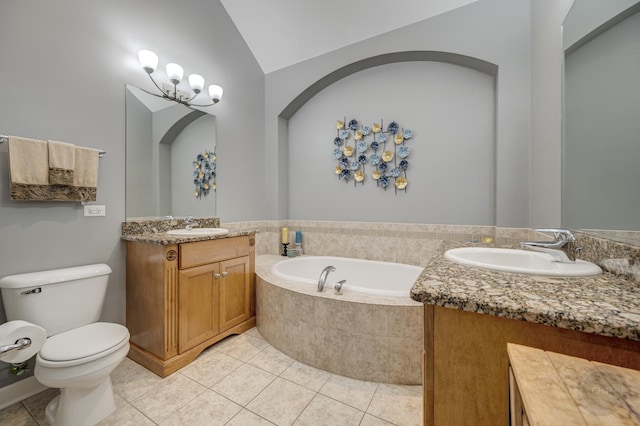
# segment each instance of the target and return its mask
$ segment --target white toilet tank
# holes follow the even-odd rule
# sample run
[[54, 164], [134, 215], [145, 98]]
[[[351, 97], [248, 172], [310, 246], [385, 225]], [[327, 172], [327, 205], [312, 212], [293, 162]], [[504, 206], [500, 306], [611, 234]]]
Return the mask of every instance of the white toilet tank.
[[24, 320], [43, 327], [50, 336], [98, 321], [100, 316], [106, 292], [108, 280], [111, 269], [107, 264], [94, 264], [82, 266], [8, 276], [0, 279], [0, 285], [5, 312], [8, 320]]

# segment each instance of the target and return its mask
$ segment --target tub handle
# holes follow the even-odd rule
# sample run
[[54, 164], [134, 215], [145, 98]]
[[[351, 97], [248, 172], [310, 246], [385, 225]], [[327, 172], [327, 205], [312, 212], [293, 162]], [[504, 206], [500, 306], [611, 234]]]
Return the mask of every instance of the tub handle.
[[342, 290], [342, 286], [346, 283], [346, 280], [341, 280], [336, 283], [334, 287], [335, 289], [335, 294], [337, 295], [341, 295], [343, 294], [341, 290]]

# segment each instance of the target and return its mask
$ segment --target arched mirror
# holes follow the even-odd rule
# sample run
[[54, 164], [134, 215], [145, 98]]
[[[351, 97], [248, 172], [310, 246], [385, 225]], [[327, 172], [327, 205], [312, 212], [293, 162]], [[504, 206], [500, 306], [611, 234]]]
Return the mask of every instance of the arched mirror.
[[131, 85], [126, 85], [126, 218], [139, 217], [178, 216], [216, 217], [216, 121], [214, 116], [199, 110], [190, 109], [183, 105], [153, 96]]
[[562, 225], [569, 228], [584, 230], [609, 238], [640, 245], [640, 12], [640, 2], [633, 0], [602, 1], [598, 0], [576, 0], [563, 24], [563, 38], [565, 53], [564, 74]]

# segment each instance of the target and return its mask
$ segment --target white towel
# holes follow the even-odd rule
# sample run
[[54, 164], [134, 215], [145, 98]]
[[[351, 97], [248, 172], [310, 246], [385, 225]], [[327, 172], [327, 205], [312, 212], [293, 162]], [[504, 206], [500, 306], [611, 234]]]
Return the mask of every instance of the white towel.
[[97, 149], [75, 146], [74, 180], [73, 185], [77, 187], [93, 188], [97, 187], [99, 152]]
[[75, 145], [63, 142], [48, 140], [48, 147], [49, 175], [49, 184], [54, 185], [73, 185], [74, 179], [73, 180], [75, 164]]
[[9, 148], [10, 178], [12, 184], [41, 185], [49, 185], [48, 160], [48, 147], [45, 141], [12, 136], [8, 136]]

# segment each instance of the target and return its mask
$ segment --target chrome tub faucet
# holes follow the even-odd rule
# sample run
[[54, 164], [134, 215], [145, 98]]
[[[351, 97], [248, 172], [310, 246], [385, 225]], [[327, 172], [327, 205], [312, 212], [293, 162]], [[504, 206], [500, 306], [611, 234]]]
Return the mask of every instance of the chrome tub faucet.
[[576, 241], [575, 237], [571, 231], [566, 229], [558, 229], [552, 228], [550, 229], [545, 228], [541, 229], [536, 229], [537, 232], [550, 233], [554, 236], [554, 241], [527, 241], [521, 242], [521, 247], [550, 254], [554, 259], [554, 261], [564, 263], [571, 263], [575, 261], [577, 252], [582, 248], [576, 246]]
[[321, 293], [324, 289], [326, 282], [327, 277], [330, 272], [332, 272], [336, 270], [334, 266], [328, 266], [324, 268], [319, 277], [317, 291]]

